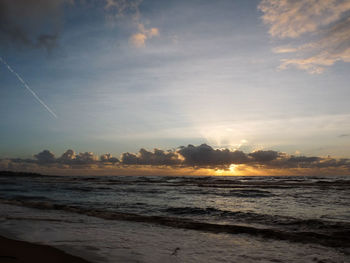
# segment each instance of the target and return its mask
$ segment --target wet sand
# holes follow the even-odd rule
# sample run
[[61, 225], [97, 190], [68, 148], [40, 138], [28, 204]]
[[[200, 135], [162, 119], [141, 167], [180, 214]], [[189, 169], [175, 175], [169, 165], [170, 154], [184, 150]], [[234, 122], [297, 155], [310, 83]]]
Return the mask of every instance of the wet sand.
[[46, 262], [55, 263], [63, 263], [61, 262], [70, 263], [90, 263], [85, 260], [75, 256], [70, 255], [56, 248], [45, 245], [34, 244], [22, 241], [13, 240], [0, 236], [0, 263], [48, 263]]

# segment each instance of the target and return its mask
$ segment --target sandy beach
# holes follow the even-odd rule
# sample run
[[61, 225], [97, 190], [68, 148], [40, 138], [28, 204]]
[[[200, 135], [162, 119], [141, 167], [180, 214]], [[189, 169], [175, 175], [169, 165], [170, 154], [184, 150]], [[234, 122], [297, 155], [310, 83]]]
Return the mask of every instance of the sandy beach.
[[75, 256], [70, 255], [56, 248], [45, 245], [34, 244], [27, 242], [9, 239], [4, 237], [0, 237], [0, 263], [45, 263], [43, 262], [60, 263], [64, 262], [67, 263], [88, 263], [88, 261]]

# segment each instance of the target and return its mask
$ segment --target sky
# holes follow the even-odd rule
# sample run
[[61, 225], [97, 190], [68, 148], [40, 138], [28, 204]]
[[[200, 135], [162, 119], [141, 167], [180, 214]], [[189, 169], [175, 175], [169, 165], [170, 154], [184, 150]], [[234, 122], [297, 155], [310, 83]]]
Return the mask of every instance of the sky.
[[[350, 173], [350, 104], [349, 76], [350, 72], [350, 0], [216, 0], [168, 0], [0, 0], [0, 108], [0, 161], [2, 169], [34, 170], [43, 169], [56, 172], [80, 164], [82, 168], [108, 167], [119, 164], [145, 167], [149, 169], [182, 168], [197, 173], [198, 168], [213, 168], [218, 173], [234, 174], [234, 165], [269, 168], [289, 169], [291, 159], [295, 169], [320, 169], [320, 163], [334, 163], [322, 168], [342, 169], [340, 173]], [[243, 152], [245, 160], [221, 156], [225, 149], [232, 153]], [[173, 161], [152, 159], [156, 154], [153, 149], [159, 149]], [[75, 150], [74, 156], [64, 162], [61, 155], [69, 149]], [[275, 157], [263, 160], [254, 158], [254, 152]], [[127, 151], [141, 160], [129, 163], [126, 156]], [[118, 158], [118, 162], [98, 159], [106, 154]], [[153, 156], [151, 161], [145, 159], [139, 149], [144, 149]], [[294, 162], [296, 157], [319, 158]], [[167, 169], [165, 173], [178, 173], [178, 169]], [[203, 151], [207, 153], [210, 145], [210, 157], [203, 157]], [[183, 149], [190, 151], [190, 155], [185, 154]]]

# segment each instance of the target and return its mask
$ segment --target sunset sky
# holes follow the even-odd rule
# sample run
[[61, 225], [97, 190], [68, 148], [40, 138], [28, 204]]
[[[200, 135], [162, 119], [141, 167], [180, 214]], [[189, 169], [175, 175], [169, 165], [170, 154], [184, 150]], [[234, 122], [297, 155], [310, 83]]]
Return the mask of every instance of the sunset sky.
[[[123, 152], [137, 153], [141, 147], [154, 154], [153, 149], [172, 150], [171, 162], [163, 161], [155, 165], [178, 165], [181, 159], [188, 166], [223, 166], [229, 171], [230, 163], [260, 165], [289, 168], [292, 156], [319, 157], [312, 160], [293, 160], [298, 164], [292, 167], [321, 168], [321, 163], [334, 163], [332, 167], [350, 171], [350, 88], [350, 0], [251, 0], [173, 0], [74, 0], [0, 0], [0, 55], [4, 61], [0, 66], [0, 157], [3, 169], [10, 169], [10, 163], [17, 158], [16, 165], [34, 157], [40, 165], [41, 159], [33, 156], [47, 148], [58, 158], [69, 148], [77, 153], [92, 152], [97, 156], [108, 153], [120, 160]], [[204, 161], [190, 161], [188, 143], [201, 155], [201, 144], [209, 145], [214, 149], [228, 149], [230, 153], [244, 152], [246, 156], [214, 157], [214, 153]], [[6, 62], [28, 85], [29, 89], [5, 66]], [[253, 155], [258, 152], [270, 156], [266, 159]], [[148, 165], [147, 161], [136, 161], [135, 164]], [[31, 94], [30, 88], [43, 103]], [[313, 162], [312, 167], [304, 162]]]

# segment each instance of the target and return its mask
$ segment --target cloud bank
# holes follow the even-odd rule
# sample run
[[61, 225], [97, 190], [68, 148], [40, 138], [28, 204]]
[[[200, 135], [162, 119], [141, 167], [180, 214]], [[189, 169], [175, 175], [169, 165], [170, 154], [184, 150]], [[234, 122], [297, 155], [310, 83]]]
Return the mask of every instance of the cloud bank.
[[302, 169], [315, 169], [319, 171], [323, 169], [337, 169], [350, 174], [350, 159], [339, 159], [328, 157], [313, 157], [289, 155], [281, 152], [270, 150], [262, 150], [246, 153], [237, 150], [221, 149], [215, 149], [205, 143], [198, 146], [190, 145], [167, 151], [156, 149], [149, 151], [145, 149], [140, 149], [138, 153], [123, 153], [119, 159], [108, 153], [97, 156], [90, 152], [76, 153], [70, 149], [64, 152], [61, 156], [57, 157], [50, 151], [46, 150], [34, 155], [34, 159], [4, 159], [0, 161], [0, 169], [7, 170], [25, 170], [26, 166], [31, 166], [35, 165], [39, 167], [67, 169], [77, 168], [84, 169], [91, 169], [111, 167], [123, 167], [127, 169], [131, 167], [145, 166], [152, 167], [166, 167], [172, 169], [193, 169], [230, 170], [233, 164], [245, 169], [275, 170]]
[[263, 13], [262, 18], [263, 22], [269, 26], [269, 33], [273, 38], [282, 39], [297, 40], [305, 43], [304, 44], [281, 46], [273, 49], [275, 53], [290, 53], [295, 56], [283, 59], [279, 69], [286, 69], [290, 67], [295, 67], [313, 74], [319, 74], [323, 72], [325, 68], [334, 65], [337, 61], [350, 62], [350, 1], [345, 0], [262, 0], [258, 7]]

